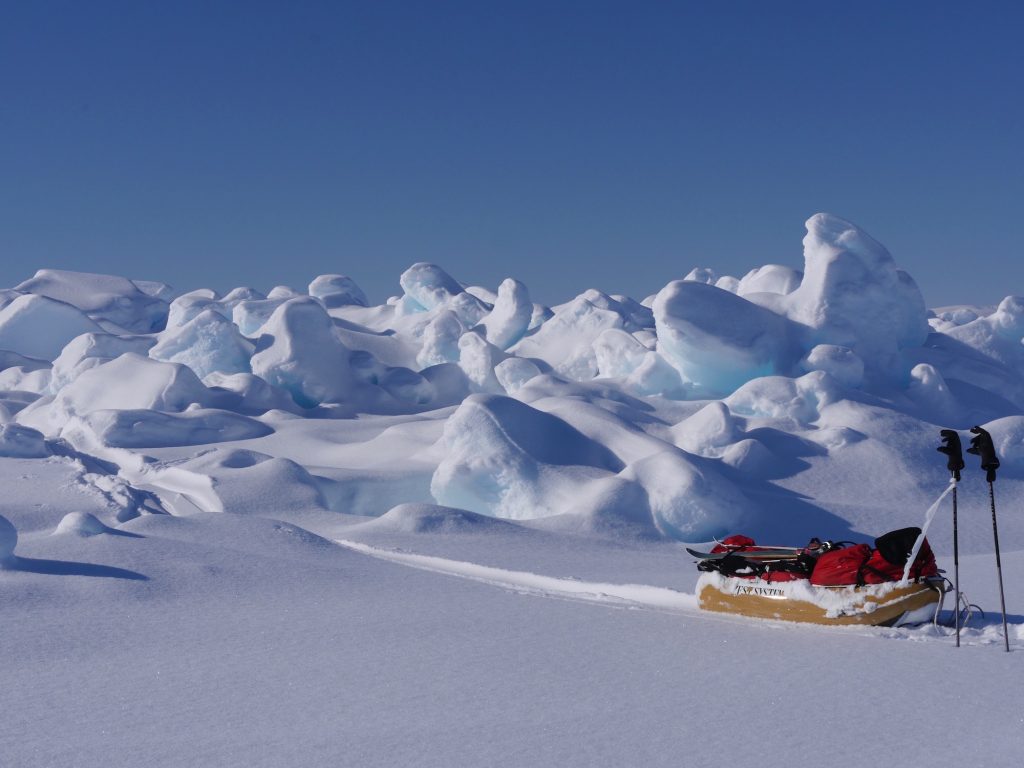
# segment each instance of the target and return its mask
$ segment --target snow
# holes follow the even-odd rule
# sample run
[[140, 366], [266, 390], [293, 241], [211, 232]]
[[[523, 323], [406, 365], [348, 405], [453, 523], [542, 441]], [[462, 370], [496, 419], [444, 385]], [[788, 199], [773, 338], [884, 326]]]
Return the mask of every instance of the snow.
[[444, 430], [445, 458], [438, 466], [431, 482], [431, 494], [441, 504], [503, 518], [526, 519], [556, 514], [559, 507], [568, 501], [574, 487], [589, 480], [622, 469], [622, 463], [607, 449], [586, 437], [561, 420], [511, 398], [494, 395], [474, 395], [467, 398], [447, 421]]
[[417, 357], [417, 363], [423, 367], [449, 362], [457, 362], [460, 357], [460, 339], [466, 329], [455, 313], [449, 310], [442, 310], [423, 328], [422, 341], [422, 347]]
[[50, 455], [50, 451], [42, 434], [36, 430], [13, 423], [0, 424], [0, 457], [13, 458], [42, 458]]
[[242, 334], [248, 337], [255, 337], [259, 335], [262, 327], [285, 301], [279, 298], [260, 299], [243, 300], [235, 304], [231, 310], [231, 318]]
[[522, 338], [529, 326], [533, 313], [533, 306], [526, 286], [518, 281], [510, 278], [503, 281], [499, 286], [492, 310], [481, 322], [485, 330], [485, 336], [488, 342], [505, 351]]
[[14, 551], [17, 545], [18, 536], [16, 528], [4, 517], [0, 515], [0, 569], [11, 563], [14, 556]]
[[366, 307], [369, 303], [365, 294], [359, 286], [348, 276], [332, 274], [317, 276], [309, 285], [307, 294], [321, 300], [326, 308], [331, 309], [351, 305]]
[[402, 274], [399, 281], [405, 293], [403, 304], [412, 311], [427, 311], [449, 303], [452, 299], [463, 292], [462, 286], [446, 272], [438, 266], [427, 263], [418, 263], [413, 265]]
[[349, 359], [349, 351], [334, 334], [331, 319], [319, 303], [309, 298], [294, 298], [277, 307], [264, 326], [251, 363], [253, 372], [272, 385], [288, 391], [297, 404], [303, 407], [311, 407], [326, 401], [341, 402], [354, 388], [354, 381]]
[[54, 535], [70, 534], [85, 537], [106, 533], [112, 530], [106, 526], [93, 515], [87, 512], [72, 512], [64, 516], [54, 531]]
[[119, 336], [102, 333], [87, 333], [76, 337], [64, 347], [59, 356], [53, 361], [52, 374], [48, 388], [49, 393], [55, 393], [74, 380], [83, 372], [116, 358], [125, 353], [134, 353], [138, 355], [146, 355], [155, 342], [154, 338], [143, 336]]
[[274, 430], [264, 423], [233, 412], [207, 409], [190, 410], [182, 413], [169, 413], [148, 409], [92, 410], [83, 421], [102, 444], [120, 448], [142, 448], [199, 445], [258, 438], [269, 434]]
[[754, 268], [740, 279], [736, 291], [741, 297], [751, 297], [764, 293], [787, 295], [793, 292], [802, 283], [803, 273], [785, 265], [770, 264]]
[[39, 429], [46, 434], [58, 434], [61, 428], [73, 418], [101, 410], [152, 410], [178, 412], [193, 404], [213, 404], [217, 399], [189, 368], [183, 365], [152, 360], [133, 353], [126, 353], [113, 360], [85, 371], [51, 398], [45, 398], [33, 403], [18, 415], [19, 422]]
[[[1016, 765], [1023, 749], [1020, 701], [1024, 637], [1024, 459], [1024, 300], [1011, 295], [989, 306], [955, 305], [928, 311], [916, 286], [882, 245], [850, 221], [821, 213], [808, 220], [803, 264], [764, 264], [737, 278], [690, 266], [645, 301], [589, 288], [548, 310], [517, 280], [469, 288], [439, 266], [419, 262], [400, 276], [402, 294], [375, 307], [345, 274], [320, 275], [305, 288], [197, 290], [181, 295], [154, 281], [46, 270], [0, 296], [0, 585], [6, 667], [0, 698], [4, 765], [163, 766], [202, 765], [700, 765], [730, 759], [781, 767], [828, 744], [834, 765], [886, 762], [909, 751], [916, 765]], [[975, 611], [956, 650], [949, 629], [798, 626], [701, 612], [695, 598], [699, 574], [683, 548], [741, 531], [764, 543], [803, 544], [811, 537], [869, 542], [885, 531], [918, 524], [949, 482], [937, 430], [988, 428], [1002, 461], [995, 490], [1012, 654], [1003, 653], [988, 486], [972, 455], [958, 487], [960, 581]], [[951, 499], [935, 506], [927, 536], [943, 569], [952, 571]], [[805, 703], [835, 691], [862, 705], [837, 710]], [[751, 688], [769, 691], [751, 715]]]
[[15, 299], [0, 310], [0, 349], [50, 361], [54, 360], [69, 341], [81, 334], [100, 330], [99, 326], [72, 305], [42, 296], [27, 294]]
[[849, 347], [862, 358], [867, 366], [883, 373], [895, 365], [898, 350], [922, 345], [929, 331], [924, 301], [914, 280], [898, 268], [886, 248], [852, 223], [833, 215], [818, 213], [806, 222], [807, 234], [803, 241], [805, 262], [801, 284], [786, 297], [789, 316], [813, 329], [812, 337], [816, 342]]
[[487, 341], [475, 332], [470, 332], [462, 335], [458, 340], [459, 354], [458, 363], [475, 391], [488, 392], [499, 392], [502, 388], [495, 374], [495, 367], [505, 359], [505, 354], [497, 347]]
[[793, 362], [795, 330], [786, 319], [719, 288], [693, 281], [676, 281], [669, 284], [657, 295], [653, 307], [658, 336], [658, 351], [678, 372], [694, 393], [703, 396], [721, 396], [729, 394], [742, 384], [759, 377], [788, 371]]
[[555, 308], [553, 316], [545, 322], [532, 334], [513, 347], [511, 351], [518, 356], [536, 358], [544, 361], [562, 375], [574, 380], [589, 380], [598, 374], [597, 358], [593, 346], [595, 340], [607, 329], [624, 328], [625, 318], [614, 309], [602, 307], [600, 302], [594, 303], [585, 293], [566, 304]]
[[864, 362], [851, 348], [842, 346], [827, 344], [818, 344], [811, 349], [801, 362], [802, 369], [808, 372], [818, 370], [825, 372], [845, 386], [851, 388], [858, 388], [863, 384], [864, 376]]
[[20, 291], [53, 299], [73, 306], [98, 322], [105, 321], [125, 331], [146, 333], [160, 330], [166, 322], [168, 313], [166, 298], [167, 286], [157, 283], [137, 283], [124, 277], [51, 269], [41, 269], [30, 279], [15, 287]]
[[176, 327], [170, 327], [158, 336], [158, 341], [149, 351], [149, 356], [158, 360], [185, 364], [202, 379], [213, 372], [228, 374], [250, 372], [250, 359], [253, 355], [254, 345], [242, 335], [236, 326], [221, 314], [211, 309], [205, 309], [186, 322]]
[[496, 379], [505, 392], [513, 394], [542, 372], [538, 365], [529, 359], [517, 357], [510, 357], [496, 364], [493, 370]]

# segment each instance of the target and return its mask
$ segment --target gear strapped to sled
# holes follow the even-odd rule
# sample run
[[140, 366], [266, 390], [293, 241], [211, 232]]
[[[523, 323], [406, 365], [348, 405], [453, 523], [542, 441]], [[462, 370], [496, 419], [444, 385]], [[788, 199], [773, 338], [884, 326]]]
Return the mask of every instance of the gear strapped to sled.
[[687, 550], [698, 559], [698, 569], [704, 573], [698, 582], [698, 602], [703, 609], [767, 618], [839, 624], [891, 624], [921, 610], [934, 616], [945, 590], [931, 549], [924, 541], [910, 570], [910, 581], [902, 581], [903, 571], [921, 530], [917, 528], [904, 528], [877, 538], [874, 545], [812, 540], [805, 547], [759, 547], [752, 538], [740, 535], [729, 536], [708, 553]]

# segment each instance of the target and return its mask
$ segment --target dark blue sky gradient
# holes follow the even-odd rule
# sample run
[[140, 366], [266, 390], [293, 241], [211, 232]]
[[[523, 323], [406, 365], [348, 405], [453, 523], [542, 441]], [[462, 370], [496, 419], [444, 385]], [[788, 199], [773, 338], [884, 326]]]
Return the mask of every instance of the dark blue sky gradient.
[[1019, 3], [867, 2], [656, 3], [652, 2], [45, 2], [0, 5], [0, 285], [13, 285], [43, 266], [109, 272], [169, 282], [179, 288], [302, 285], [321, 272], [349, 273], [378, 302], [398, 291], [398, 274], [415, 260], [435, 261], [464, 282], [494, 286], [508, 274], [527, 282], [535, 299], [555, 304], [591, 287], [643, 297], [698, 265], [737, 275], [765, 262], [800, 266], [804, 219], [821, 210], [855, 221], [884, 243], [919, 282], [930, 305], [990, 301], [1024, 290], [1024, 14]]

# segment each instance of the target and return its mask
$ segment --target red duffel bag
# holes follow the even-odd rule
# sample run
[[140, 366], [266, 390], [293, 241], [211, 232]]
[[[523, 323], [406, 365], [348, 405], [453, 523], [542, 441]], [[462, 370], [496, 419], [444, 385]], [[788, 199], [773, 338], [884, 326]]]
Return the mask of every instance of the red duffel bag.
[[819, 586], [831, 586], [854, 585], [862, 583], [863, 570], [872, 554], [872, 548], [866, 544], [857, 544], [845, 548], [832, 550], [823, 554], [819, 557], [811, 575], [811, 584]]

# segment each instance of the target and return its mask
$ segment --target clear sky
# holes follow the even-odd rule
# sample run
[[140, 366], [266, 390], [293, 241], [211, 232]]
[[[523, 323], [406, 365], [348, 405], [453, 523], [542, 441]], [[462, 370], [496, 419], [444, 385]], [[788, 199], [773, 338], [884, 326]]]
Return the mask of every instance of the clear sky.
[[698, 265], [736, 276], [769, 261], [800, 267], [804, 219], [825, 210], [855, 221], [884, 243], [920, 284], [930, 305], [992, 302], [1009, 293], [1024, 294], [1024, 12], [1020, 3], [910, 2], [484, 2], [243, 2], [37, 1], [0, 4], [0, 286], [14, 285], [44, 265], [168, 281], [178, 288], [295, 285], [327, 271], [349, 274], [378, 302], [398, 291], [398, 276], [411, 262], [433, 260], [464, 282], [494, 286], [506, 275], [526, 281], [535, 299], [555, 304], [591, 287], [643, 297]]

